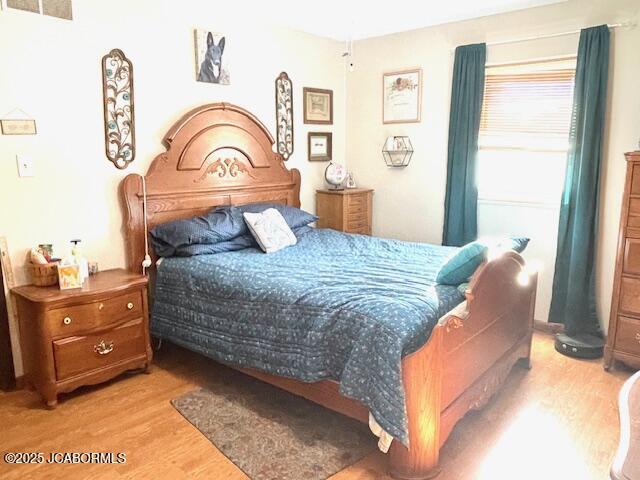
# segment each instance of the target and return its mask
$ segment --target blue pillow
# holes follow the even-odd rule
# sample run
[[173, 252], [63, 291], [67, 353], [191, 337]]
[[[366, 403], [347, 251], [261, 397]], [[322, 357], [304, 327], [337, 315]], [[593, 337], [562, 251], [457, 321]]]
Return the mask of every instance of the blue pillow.
[[242, 213], [260, 213], [269, 208], [276, 208], [283, 217], [291, 229], [293, 229], [307, 225], [318, 220], [318, 217], [300, 209], [282, 204], [265, 202], [238, 206], [222, 206], [217, 208], [216, 211], [228, 210], [231, 209], [236, 208]]
[[518, 253], [522, 253], [526, 248], [530, 240], [529, 238], [525, 237], [511, 237], [510, 240], [512, 244], [512, 249]]
[[478, 241], [467, 244], [459, 249], [440, 269], [437, 274], [436, 279], [437, 283], [449, 285], [458, 285], [468, 280], [468, 279], [482, 263], [487, 258], [488, 246]]
[[242, 214], [236, 207], [224, 209], [216, 209], [203, 216], [198, 216], [187, 219], [182, 219], [158, 225], [150, 231], [153, 246], [157, 254], [161, 256], [174, 256], [178, 249], [191, 245], [212, 245], [248, 233]]

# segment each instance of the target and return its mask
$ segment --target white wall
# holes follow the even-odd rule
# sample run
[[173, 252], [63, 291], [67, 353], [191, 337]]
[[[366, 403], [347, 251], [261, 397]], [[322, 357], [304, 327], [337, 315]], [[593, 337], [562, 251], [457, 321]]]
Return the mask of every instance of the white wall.
[[[639, 19], [640, 3], [636, 0], [571, 0], [564, 3], [422, 29], [404, 33], [359, 41], [355, 45], [355, 71], [348, 76], [347, 157], [359, 185], [375, 188], [373, 234], [403, 239], [440, 243], [444, 214], [449, 109], [454, 48], [459, 45], [505, 40], [568, 31], [601, 24]], [[616, 29], [613, 34], [607, 141], [602, 172], [602, 189], [597, 276], [598, 311], [604, 327], [608, 323], [621, 197], [624, 175], [624, 152], [635, 149], [640, 135], [640, 97], [637, 92], [637, 80], [640, 76], [640, 28]], [[529, 206], [519, 207], [482, 203], [479, 207], [479, 235], [505, 232], [532, 236], [532, 243], [524, 256], [543, 260], [536, 314], [536, 319], [547, 320], [551, 288], [558, 212], [555, 208]], [[382, 125], [382, 72], [417, 66], [423, 69], [423, 91], [422, 122], [416, 124]], [[488, 47], [488, 64], [577, 53], [578, 35]], [[415, 151], [411, 164], [403, 170], [388, 169], [384, 164], [380, 151], [385, 138], [390, 135], [410, 135]]]
[[[160, 140], [181, 114], [200, 104], [223, 101], [233, 102], [250, 110], [275, 134], [274, 78], [282, 71], [287, 71], [294, 84], [295, 150], [287, 165], [302, 170], [302, 207], [314, 211], [314, 190], [323, 185], [324, 164], [307, 162], [306, 135], [309, 130], [333, 131], [334, 159], [343, 160], [345, 148], [344, 79], [341, 43], [286, 29], [261, 26], [258, 19], [252, 24], [250, 12], [221, 2], [150, 0], [100, 2], [93, 0], [73, 0], [73, 22], [12, 10], [0, 10], [0, 116], [18, 107], [37, 119], [37, 136], [0, 136], [0, 236], [7, 237], [17, 284], [29, 282], [24, 266], [26, 250], [40, 243], [54, 243], [61, 254], [66, 254], [70, 238], [81, 238], [87, 258], [98, 261], [101, 269], [124, 266], [125, 262], [120, 209], [117, 191], [118, 183], [130, 172], [144, 173], [153, 157], [164, 150]], [[104, 157], [101, 58], [113, 48], [121, 48], [132, 61], [134, 68], [137, 151], [135, 162], [123, 172], [118, 170]], [[222, 86], [195, 82], [194, 33], [195, 26], [226, 33], [225, 60], [230, 63], [231, 86]], [[334, 126], [303, 125], [302, 118], [302, 86], [326, 88], [334, 90]], [[30, 154], [36, 162], [36, 178], [17, 178], [15, 154]]]

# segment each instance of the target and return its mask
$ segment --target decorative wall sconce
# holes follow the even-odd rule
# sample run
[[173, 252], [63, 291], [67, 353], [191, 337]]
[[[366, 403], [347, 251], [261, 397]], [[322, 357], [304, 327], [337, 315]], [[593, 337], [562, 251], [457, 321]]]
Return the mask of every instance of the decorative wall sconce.
[[136, 151], [135, 144], [135, 128], [133, 86], [133, 70], [132, 63], [120, 49], [114, 49], [102, 58], [104, 123], [105, 141], [105, 152], [108, 159], [119, 169], [124, 169], [134, 160]]
[[293, 92], [292, 82], [286, 72], [281, 72], [279, 76], [276, 78], [275, 85], [276, 94], [275, 98], [276, 102], [276, 119], [277, 141], [277, 151], [286, 160], [292, 155], [294, 146], [293, 125], [293, 107], [292, 90]]
[[382, 151], [385, 162], [388, 167], [404, 167], [408, 165], [414, 152], [411, 142], [408, 136], [391, 136], [386, 139]]

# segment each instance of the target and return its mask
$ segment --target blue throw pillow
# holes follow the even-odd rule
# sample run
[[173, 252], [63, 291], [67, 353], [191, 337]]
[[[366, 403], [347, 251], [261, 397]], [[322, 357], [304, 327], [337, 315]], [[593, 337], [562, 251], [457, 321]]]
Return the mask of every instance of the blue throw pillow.
[[468, 279], [482, 263], [487, 258], [488, 246], [478, 241], [474, 241], [462, 247], [451, 257], [447, 261], [440, 269], [437, 274], [436, 279], [437, 283], [449, 285], [458, 285], [468, 280]]
[[526, 248], [530, 240], [529, 238], [525, 237], [511, 237], [510, 240], [512, 244], [512, 249], [518, 253], [522, 253]]

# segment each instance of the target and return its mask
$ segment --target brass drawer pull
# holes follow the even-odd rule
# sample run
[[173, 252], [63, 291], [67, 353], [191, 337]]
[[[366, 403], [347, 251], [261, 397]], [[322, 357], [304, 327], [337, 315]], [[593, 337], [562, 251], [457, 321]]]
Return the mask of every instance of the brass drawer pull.
[[67, 316], [68, 317], [64, 317], [63, 322], [64, 325], [70, 325], [72, 321], [72, 319], [71, 318]]
[[98, 306], [98, 310], [101, 311], [104, 309], [104, 305], [105, 304], [101, 303]]
[[130, 301], [127, 305], [127, 309], [130, 310], [132, 310], [134, 308], [134, 304], [131, 302]]
[[105, 355], [111, 353], [114, 349], [114, 342], [112, 341], [106, 342], [102, 339], [98, 344], [94, 345], [94, 351], [100, 355]]
[[636, 333], [635, 335], [635, 339], [640, 343], [640, 333]]

